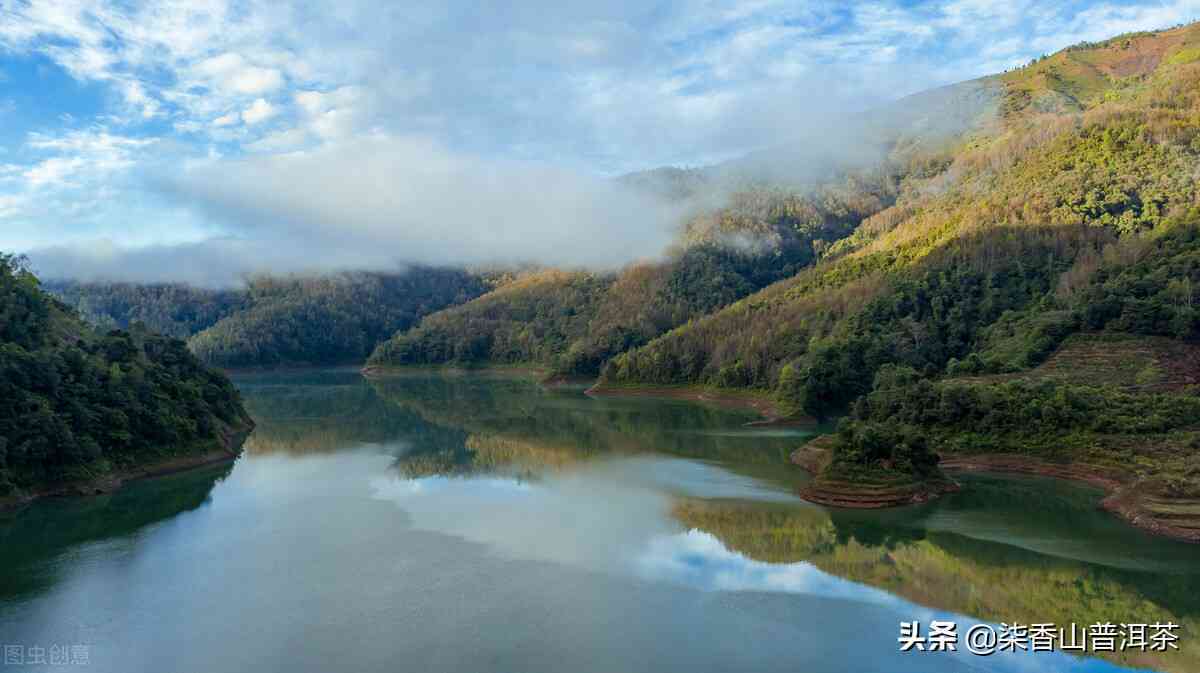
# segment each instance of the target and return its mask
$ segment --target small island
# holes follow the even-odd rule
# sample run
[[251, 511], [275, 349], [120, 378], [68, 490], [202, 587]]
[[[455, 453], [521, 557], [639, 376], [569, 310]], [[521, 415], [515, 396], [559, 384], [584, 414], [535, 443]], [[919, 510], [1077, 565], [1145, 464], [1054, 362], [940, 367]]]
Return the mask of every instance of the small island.
[[857, 422], [844, 422], [835, 435], [828, 435], [815, 439], [793, 453], [792, 461], [805, 466], [815, 478], [801, 490], [801, 496], [810, 501], [825, 506], [865, 509], [884, 508], [925, 502], [945, 493], [958, 490], [959, 486], [939, 468], [939, 455], [929, 450], [925, 437], [913, 427], [903, 427], [893, 434], [876, 425]]

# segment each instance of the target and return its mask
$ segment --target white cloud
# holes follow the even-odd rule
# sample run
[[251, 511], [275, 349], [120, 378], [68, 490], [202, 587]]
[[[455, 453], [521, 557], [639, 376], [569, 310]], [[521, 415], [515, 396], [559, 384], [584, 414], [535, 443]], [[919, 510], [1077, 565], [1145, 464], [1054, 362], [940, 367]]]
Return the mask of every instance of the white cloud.
[[92, 129], [70, 131], [60, 135], [52, 135], [41, 133], [31, 133], [27, 142], [28, 146], [33, 149], [83, 153], [112, 158], [125, 157], [131, 151], [154, 143], [155, 139], [129, 137], [113, 134], [103, 127], [90, 128]]
[[55, 136], [38, 133], [30, 134], [26, 144], [28, 148], [44, 153], [52, 153], [56, 155], [40, 160], [25, 171], [24, 175], [30, 186], [37, 187], [66, 182], [69, 177], [80, 174], [95, 178], [104, 177], [133, 165], [137, 154], [141, 149], [153, 144], [154, 140], [115, 135], [103, 128], [82, 129]]
[[248, 107], [242, 111], [241, 118], [246, 124], [253, 125], [267, 120], [278, 114], [278, 110], [263, 98], [258, 98]]
[[200, 61], [187, 71], [198, 83], [202, 83], [212, 89], [229, 93], [251, 95], [269, 93], [277, 90], [284, 85], [284, 78], [277, 69], [250, 64], [244, 57], [236, 53], [226, 53]]
[[146, 119], [158, 116], [160, 112], [160, 105], [158, 101], [148, 95], [140, 82], [133, 80], [127, 80], [119, 85], [127, 103], [133, 108], [139, 112], [141, 117]]
[[360, 86], [344, 86], [327, 92], [323, 92], [312, 90], [299, 91], [295, 93], [294, 99], [297, 105], [307, 114], [314, 115], [337, 108], [348, 108], [361, 104], [365, 95], [364, 87]]
[[244, 146], [248, 151], [260, 153], [278, 152], [294, 150], [308, 143], [308, 134], [302, 128], [292, 128], [271, 133], [255, 141], [248, 143]]
[[232, 77], [230, 84], [234, 91], [245, 94], [260, 94], [274, 91], [280, 88], [283, 82], [282, 76], [277, 70], [261, 68], [250, 67], [241, 70]]
[[492, 160], [456, 153], [427, 138], [372, 135], [300, 153], [224, 161], [179, 176], [173, 183], [177, 194], [251, 235], [263, 235], [278, 241], [301, 241], [335, 258], [333, 251], [342, 250], [346, 259], [394, 259], [438, 263], [528, 260], [586, 265], [611, 265], [658, 254], [671, 237], [675, 211], [610, 183], [539, 164]]
[[[21, 152], [24, 162], [0, 165], [0, 216], [5, 217], [4, 237], [10, 247], [13, 241], [69, 240], [82, 231], [103, 206], [129, 201], [117, 198], [118, 186], [155, 140], [116, 135], [103, 127], [93, 127], [56, 134], [30, 133]], [[127, 219], [119, 228], [129, 232], [137, 232]]]
[[69, 269], [110, 278], [161, 279], [160, 274], [192, 274], [188, 280], [227, 285], [252, 270], [303, 271], [351, 268], [389, 269], [405, 263], [451, 264], [528, 261], [583, 266], [610, 266], [657, 255], [672, 238], [678, 211], [649, 197], [625, 190], [614, 182], [563, 171], [546, 165], [492, 160], [456, 153], [427, 138], [374, 135], [300, 152], [200, 161], [168, 179], [167, 198], [207, 220], [225, 223], [227, 235], [204, 241], [149, 249], [115, 246], [99, 257], [92, 253], [93, 242], [36, 251], [38, 266], [52, 276]]
[[17, 215], [25, 209], [26, 195], [22, 194], [0, 194], [0, 217], [12, 217]]
[[36, 164], [24, 172], [24, 177], [32, 187], [39, 187], [49, 184], [63, 183], [68, 177], [87, 165], [86, 161], [79, 157], [52, 157]]
[[[516, 177], [495, 177], [519, 195], [524, 181], [553, 164], [557, 175], [608, 174], [663, 164], [693, 164], [725, 159], [796, 136], [809, 127], [918, 90], [988, 73], [1075, 42], [1197, 18], [1198, 1], [1053, 3], [952, 0], [945, 2], [797, 3], [785, 0], [672, 0], [651, 6], [632, 0], [591, 3], [521, 0], [500, 7], [462, 1], [399, 5], [353, 0], [308, 2], [256, 0], [36, 0], [7, 4], [1, 0], [0, 54], [41, 55], [81, 81], [109, 89], [113, 103], [96, 118], [68, 122], [89, 129], [91, 145], [69, 147], [67, 126], [51, 127], [5, 156], [21, 169], [1, 178], [7, 212], [42, 202], [93, 204], [110, 177], [162, 173], [138, 162], [184, 163], [218, 146], [223, 161], [250, 181], [269, 181], [282, 169], [262, 156], [281, 152], [335, 183], [362, 170], [378, 194], [387, 193], [389, 183], [413, 180], [449, 203], [471, 198], [427, 181], [398, 155], [417, 157], [409, 138], [431, 145], [430, 160], [471, 161], [483, 168], [461, 172], [471, 183], [489, 172], [516, 171]], [[403, 204], [399, 197], [366, 200], [410, 233], [393, 238], [418, 257], [445, 257], [452, 238], [465, 258], [479, 256], [478, 236], [506, 255], [508, 242], [420, 197]], [[544, 222], [572, 217], [528, 194], [535, 224], [517, 227], [510, 202], [496, 204], [511, 232], [548, 237]], [[286, 170], [293, 182], [312, 186], [302, 199], [319, 213], [331, 212], [317, 197], [327, 193], [338, 206], [354, 205], [343, 185], [312, 184], [293, 167]], [[433, 241], [412, 239], [414, 208], [427, 208], [464, 229], [426, 231]], [[317, 155], [335, 161], [343, 171], [334, 177], [302, 160]], [[231, 213], [185, 189], [180, 192], [211, 207], [214, 228]], [[145, 192], [145, 185], [128, 184], [118, 203]], [[144, 223], [126, 218], [125, 227], [150, 229], [159, 218], [148, 216]], [[25, 217], [21, 225], [31, 231], [50, 224]], [[38, 189], [39, 199], [15, 198], [19, 189]], [[87, 233], [93, 220], [83, 218], [68, 225]], [[105, 141], [96, 124], [122, 133]], [[269, 173], [265, 177], [243, 172], [250, 164]], [[153, 151], [132, 142], [158, 140]], [[188, 204], [165, 204], [164, 215]], [[366, 139], [385, 139], [377, 148]], [[379, 173], [386, 164], [398, 173]]]

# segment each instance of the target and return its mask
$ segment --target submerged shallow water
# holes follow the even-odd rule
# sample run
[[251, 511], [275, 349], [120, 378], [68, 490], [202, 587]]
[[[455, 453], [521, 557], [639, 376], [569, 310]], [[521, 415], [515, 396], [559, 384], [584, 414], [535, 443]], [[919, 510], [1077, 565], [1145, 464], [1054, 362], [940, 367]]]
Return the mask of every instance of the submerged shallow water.
[[[241, 377], [237, 380], [258, 426], [237, 463], [133, 484], [111, 496], [47, 501], [0, 516], [0, 645], [19, 647], [23, 661], [11, 670], [182, 671], [655, 671], [931, 672], [936, 671], [1200, 671], [1200, 548], [1148, 536], [1097, 510], [1098, 492], [1057, 480], [964, 475], [965, 490], [926, 505], [881, 512], [827, 511], [793, 495], [806, 476], [784, 462], [806, 431], [746, 428], [743, 413], [671, 400], [588, 398], [578, 389], [548, 391], [520, 378], [416, 374], [373, 383], [345, 370]], [[1058, 652], [996, 654], [897, 651], [900, 621], [956, 620], [961, 634], [974, 623], [1179, 623], [1179, 651], [1072, 656]]]

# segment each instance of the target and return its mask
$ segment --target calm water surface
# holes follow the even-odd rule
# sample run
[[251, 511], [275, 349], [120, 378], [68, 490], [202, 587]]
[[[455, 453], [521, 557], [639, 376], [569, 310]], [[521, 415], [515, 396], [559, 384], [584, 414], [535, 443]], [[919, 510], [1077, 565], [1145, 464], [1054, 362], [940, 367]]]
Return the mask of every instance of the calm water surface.
[[[1096, 509], [1096, 491], [1053, 480], [969, 476], [963, 492], [924, 506], [881, 512], [832, 512], [801, 502], [793, 493], [806, 477], [784, 462], [805, 431], [747, 428], [741, 413], [675, 401], [590, 399], [579, 389], [545, 390], [524, 379], [423, 374], [370, 383], [349, 370], [240, 377], [238, 383], [259, 426], [236, 464], [134, 484], [109, 497], [44, 502], [0, 516], [0, 645], [86, 647], [88, 666], [0, 665], [0, 671], [65, 670], [233, 673], [250, 671], [583, 672], [798, 671], [802, 673], [984, 671], [1100, 672], [1130, 670], [1200, 672], [1200, 548], [1148, 537]], [[1061, 654], [897, 653], [899, 622], [939, 618], [972, 623], [1181, 622], [1180, 652], [1081, 659]]]

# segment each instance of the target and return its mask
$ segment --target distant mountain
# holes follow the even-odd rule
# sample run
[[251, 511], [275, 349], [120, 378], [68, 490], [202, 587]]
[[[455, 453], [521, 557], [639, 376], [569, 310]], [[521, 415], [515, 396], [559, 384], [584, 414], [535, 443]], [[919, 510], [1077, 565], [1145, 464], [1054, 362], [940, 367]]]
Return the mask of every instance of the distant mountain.
[[483, 293], [488, 288], [481, 276], [455, 269], [415, 268], [399, 273], [349, 272], [313, 277], [261, 277], [250, 280], [246, 288], [246, 306], [189, 339], [189, 346], [204, 362], [223, 367], [267, 367], [294, 365], [361, 364], [377, 344], [398, 330], [407, 329], [423, 316], [451, 305], [459, 304]]
[[307, 276], [256, 276], [239, 289], [213, 290], [177, 284], [88, 283], [59, 280], [48, 283], [46, 288], [96, 327], [128, 329], [135, 324], [186, 340], [192, 351], [207, 364], [228, 368], [361, 363], [379, 342], [415, 323], [422, 315], [480, 296], [499, 275], [433, 268], [416, 268], [394, 273], [354, 272]]
[[212, 326], [222, 319], [247, 306], [248, 300], [246, 293], [234, 290], [216, 290], [194, 287], [179, 283], [85, 283], [71, 280], [56, 279], [43, 282], [43, 288], [77, 311], [83, 319], [102, 330], [125, 329], [138, 322], [152, 331], [184, 340]]

